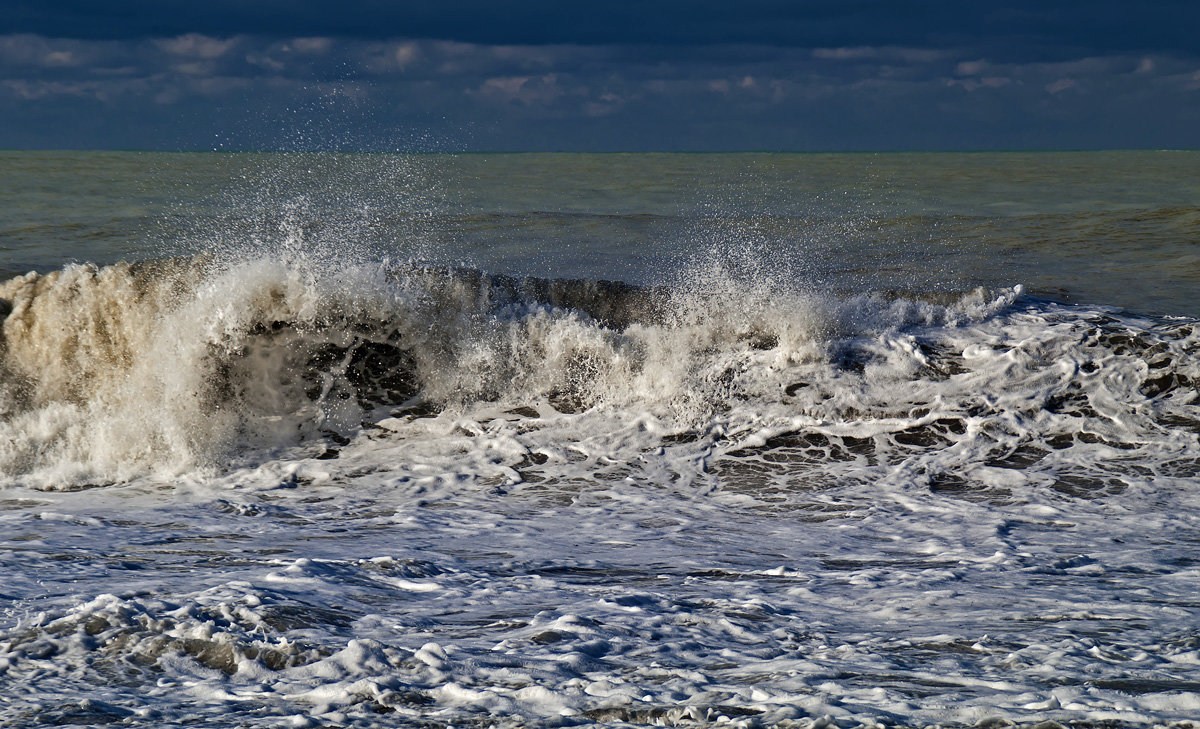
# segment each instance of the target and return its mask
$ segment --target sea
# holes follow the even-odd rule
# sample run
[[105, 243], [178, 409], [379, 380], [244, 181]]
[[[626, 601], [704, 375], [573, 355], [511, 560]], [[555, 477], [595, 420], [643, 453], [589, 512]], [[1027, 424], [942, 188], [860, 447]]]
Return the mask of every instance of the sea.
[[891, 727], [1197, 727], [1200, 702], [1200, 151], [883, 154], [499, 154], [12, 152], [0, 152], [0, 726], [375, 727], [725, 726], [836, 729]]

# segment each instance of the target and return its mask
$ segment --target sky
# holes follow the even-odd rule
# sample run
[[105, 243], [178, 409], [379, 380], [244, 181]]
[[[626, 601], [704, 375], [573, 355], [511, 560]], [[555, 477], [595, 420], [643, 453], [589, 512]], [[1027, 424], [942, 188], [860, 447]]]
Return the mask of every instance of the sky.
[[0, 0], [0, 148], [137, 149], [412, 149], [438, 151], [916, 150], [1200, 148], [1200, 2], [1193, 0], [1128, 1], [804, 0], [554, 2], [547, 0], [404, 0], [214, 0], [182, 2], [159, 0]]

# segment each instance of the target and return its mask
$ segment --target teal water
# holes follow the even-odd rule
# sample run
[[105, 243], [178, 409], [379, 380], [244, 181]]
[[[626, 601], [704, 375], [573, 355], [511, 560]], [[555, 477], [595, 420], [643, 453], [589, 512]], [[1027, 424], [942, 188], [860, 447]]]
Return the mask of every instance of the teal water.
[[187, 254], [213, 247], [245, 247], [276, 237], [280, 227], [294, 223], [300, 235], [349, 252], [467, 264], [496, 272], [659, 282], [693, 257], [743, 251], [819, 288], [858, 291], [875, 288], [914, 291], [1022, 285], [1031, 293], [1062, 301], [1115, 306], [1145, 313], [1200, 315], [1200, 152], [1111, 152], [947, 154], [649, 154], [358, 155], [198, 154], [102, 152], [8, 152], [0, 154], [0, 278], [30, 270], [49, 271], [71, 261], [101, 263]]

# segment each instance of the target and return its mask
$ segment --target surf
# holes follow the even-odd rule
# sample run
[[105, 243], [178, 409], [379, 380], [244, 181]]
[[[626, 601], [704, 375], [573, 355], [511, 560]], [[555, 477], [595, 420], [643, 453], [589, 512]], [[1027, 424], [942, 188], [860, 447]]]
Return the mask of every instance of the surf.
[[[764, 448], [798, 449], [825, 470], [864, 444], [873, 459], [948, 491], [1006, 489], [1008, 462], [1055, 460], [1065, 438], [1077, 454], [1098, 443], [1136, 450], [1172, 442], [1177, 449], [1195, 441], [1187, 408], [1195, 397], [1197, 329], [1193, 321], [1139, 320], [1100, 310], [1054, 306], [1013, 290], [965, 292], [942, 302], [878, 294], [840, 297], [748, 279], [716, 264], [693, 270], [669, 286], [641, 287], [613, 281], [504, 276], [476, 270], [387, 261], [318, 266], [271, 257], [232, 261], [200, 256], [108, 265], [75, 265], [44, 275], [31, 273], [0, 284], [3, 318], [0, 472], [9, 482], [64, 488], [253, 465], [298, 447], [310, 456], [326, 453], [384, 422], [423, 413], [451, 420], [484, 410], [585, 416], [590, 412], [656, 418], [660, 433], [641, 445], [652, 449], [664, 438], [700, 440], [718, 449], [725, 473], [752, 471]], [[957, 449], [986, 464], [955, 472], [945, 455]], [[1091, 476], [1085, 483], [1123, 483], [1121, 475]]]

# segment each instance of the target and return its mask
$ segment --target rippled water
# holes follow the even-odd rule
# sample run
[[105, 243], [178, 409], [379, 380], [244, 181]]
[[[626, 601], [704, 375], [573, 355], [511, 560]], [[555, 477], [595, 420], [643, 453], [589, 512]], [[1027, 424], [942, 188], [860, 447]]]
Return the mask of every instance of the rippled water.
[[700, 249], [754, 245], [784, 259], [811, 282], [853, 290], [884, 286], [914, 289], [1025, 285], [1028, 291], [1053, 298], [1167, 314], [1199, 316], [1200, 152], [1137, 152], [926, 154], [654, 154], [372, 155], [272, 155], [0, 152], [0, 193], [5, 201], [0, 231], [0, 272], [49, 271], [71, 260], [103, 263], [205, 250], [218, 240], [234, 246], [278, 237], [277, 225], [289, 215], [312, 232], [324, 224], [338, 237], [353, 223], [355, 248], [371, 243], [392, 255], [467, 262], [486, 270], [543, 276], [596, 277], [655, 283], [678, 267], [679, 255]]
[[585, 725], [906, 726], [1057, 722], [1079, 726], [1182, 726], [1200, 711], [1200, 521], [1195, 494], [1200, 473], [1200, 321], [1196, 320], [1197, 155], [1142, 152], [1006, 155], [526, 155], [444, 157], [4, 153], [0, 302], [0, 717], [9, 726], [136, 724], [207, 726]]

